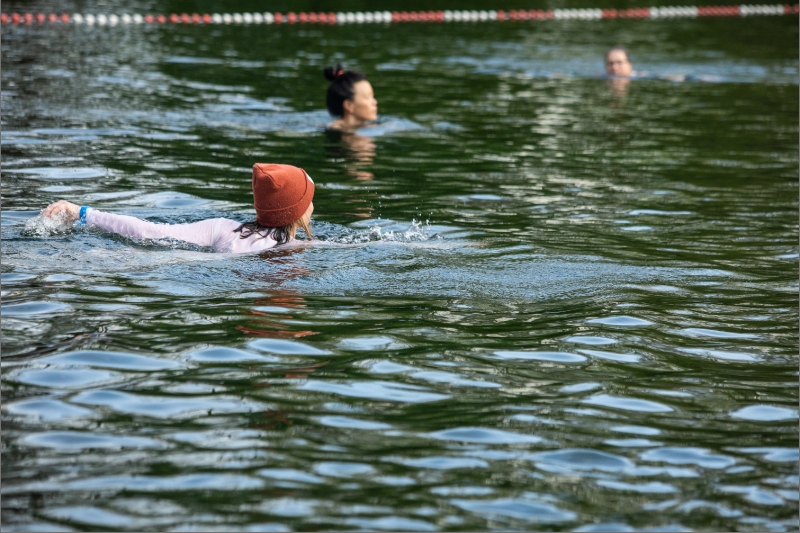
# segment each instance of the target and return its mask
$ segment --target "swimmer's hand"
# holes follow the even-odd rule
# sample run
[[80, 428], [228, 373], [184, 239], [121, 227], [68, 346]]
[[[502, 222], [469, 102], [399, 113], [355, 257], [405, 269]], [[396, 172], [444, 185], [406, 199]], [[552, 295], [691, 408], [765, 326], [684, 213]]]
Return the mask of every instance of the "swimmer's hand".
[[41, 215], [45, 217], [53, 217], [63, 212], [73, 221], [77, 220], [80, 215], [80, 206], [69, 202], [65, 200], [60, 200], [51, 204], [41, 211]]

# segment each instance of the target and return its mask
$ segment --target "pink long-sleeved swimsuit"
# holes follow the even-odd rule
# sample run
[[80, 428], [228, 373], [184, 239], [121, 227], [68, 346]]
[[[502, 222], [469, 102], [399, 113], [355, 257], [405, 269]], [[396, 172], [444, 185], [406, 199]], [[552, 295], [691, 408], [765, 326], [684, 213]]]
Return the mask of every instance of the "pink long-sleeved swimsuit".
[[109, 213], [90, 208], [86, 210], [85, 222], [89, 226], [95, 226], [104, 230], [137, 239], [148, 239], [171, 238], [211, 248], [218, 252], [241, 253], [256, 252], [274, 247], [277, 243], [271, 235], [264, 237], [254, 234], [244, 239], [240, 238], [241, 233], [234, 232], [241, 224], [233, 220], [222, 218], [209, 219], [189, 224], [157, 224], [129, 216]]

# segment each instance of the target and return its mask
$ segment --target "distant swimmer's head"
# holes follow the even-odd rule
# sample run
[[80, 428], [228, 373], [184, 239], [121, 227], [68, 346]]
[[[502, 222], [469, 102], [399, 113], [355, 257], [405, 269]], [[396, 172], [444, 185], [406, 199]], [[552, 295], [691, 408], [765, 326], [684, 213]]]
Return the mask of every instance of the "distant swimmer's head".
[[605, 65], [606, 73], [611, 76], [628, 77], [634, 75], [633, 67], [626, 48], [622, 46], [615, 46], [606, 53], [605, 60]]
[[346, 125], [360, 125], [365, 122], [376, 120], [378, 112], [377, 101], [374, 96], [373, 88], [363, 73], [344, 70], [340, 64], [335, 67], [328, 67], [324, 69], [324, 75], [331, 83], [327, 90], [326, 101], [328, 111], [332, 116], [341, 118]]
[[[266, 164], [258, 163], [253, 166], [252, 181], [252, 188], [257, 216], [255, 223], [249, 223], [256, 228], [276, 228], [275, 237], [280, 244], [294, 238], [295, 231], [302, 227], [310, 238], [310, 220], [313, 210], [314, 183], [303, 169], [286, 164]], [[253, 231], [249, 233], [242, 232], [242, 238], [249, 236]]]

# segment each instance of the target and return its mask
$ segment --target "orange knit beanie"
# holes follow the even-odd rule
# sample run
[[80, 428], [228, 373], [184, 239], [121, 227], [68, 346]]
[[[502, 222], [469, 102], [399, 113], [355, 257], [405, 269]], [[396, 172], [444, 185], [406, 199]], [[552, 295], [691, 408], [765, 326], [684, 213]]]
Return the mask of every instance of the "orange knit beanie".
[[285, 226], [298, 220], [305, 213], [313, 198], [315, 188], [313, 182], [303, 169], [289, 165], [277, 164], [264, 164], [258, 163], [253, 166], [252, 187], [254, 198], [254, 206], [257, 213], [257, 222], [262, 226], [273, 228]]

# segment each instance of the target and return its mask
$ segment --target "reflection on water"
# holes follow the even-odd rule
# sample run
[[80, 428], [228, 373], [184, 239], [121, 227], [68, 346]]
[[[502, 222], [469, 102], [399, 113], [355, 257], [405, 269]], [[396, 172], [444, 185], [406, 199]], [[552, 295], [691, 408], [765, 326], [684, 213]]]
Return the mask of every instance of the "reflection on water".
[[375, 177], [372, 173], [366, 170], [359, 170], [362, 168], [369, 167], [373, 162], [375, 155], [375, 150], [376, 146], [372, 138], [356, 134], [344, 133], [342, 136], [342, 141], [347, 147], [353, 160], [353, 165], [348, 167], [347, 172], [358, 180], [371, 180]]
[[[330, 158], [337, 160], [344, 160], [347, 174], [360, 181], [367, 181], [375, 179], [373, 173], [368, 170], [373, 164], [376, 153], [376, 146], [374, 138], [357, 133], [342, 131], [329, 131], [328, 136], [330, 140], [328, 146]], [[370, 217], [371, 213], [367, 211], [359, 215], [365, 217]]]
[[[95, 28], [56, 26], [3, 28], [2, 392], [3, 530], [578, 530], [798, 530], [797, 352], [797, 20], [780, 19], [561, 21], [546, 25], [383, 25], [361, 33], [345, 27], [188, 26]], [[285, 162], [305, 168], [316, 182], [314, 239], [253, 255], [218, 254], [174, 241], [138, 241], [36, 217], [43, 205], [61, 197], [106, 210], [173, 224], [223, 216], [245, 221], [252, 217], [249, 171], [255, 161]], [[382, 120], [355, 133], [327, 133], [320, 68], [342, 59], [368, 73], [381, 97]], [[652, 76], [628, 81], [597, 76], [610, 41], [635, 46], [636, 62]], [[672, 72], [687, 75], [682, 84], [660, 79]]]
[[606, 86], [608, 87], [610, 94], [617, 98], [622, 98], [628, 95], [629, 89], [630, 89], [631, 79], [620, 77], [613, 77], [606, 79]]

